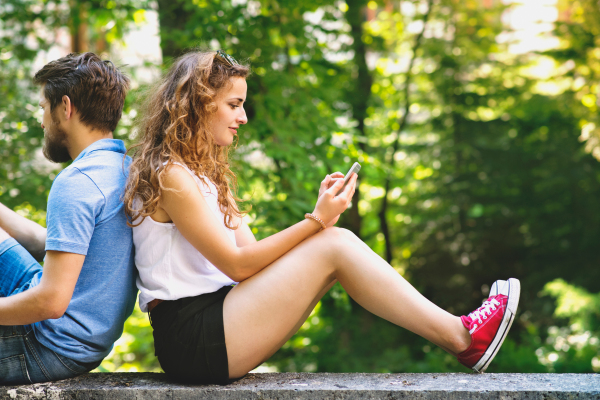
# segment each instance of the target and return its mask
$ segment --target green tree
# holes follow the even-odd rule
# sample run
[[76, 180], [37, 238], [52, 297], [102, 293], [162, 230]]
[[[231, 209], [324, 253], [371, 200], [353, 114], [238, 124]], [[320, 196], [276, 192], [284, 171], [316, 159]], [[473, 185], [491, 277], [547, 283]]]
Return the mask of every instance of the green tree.
[[[250, 123], [242, 128], [234, 159], [242, 196], [253, 206], [249, 216], [254, 233], [261, 239], [296, 222], [313, 207], [319, 183], [327, 172], [346, 171], [355, 159], [362, 163], [359, 196], [340, 223], [358, 234], [431, 300], [455, 314], [470, 312], [486, 295], [494, 279], [516, 276], [523, 284], [520, 312], [511, 333], [489, 371], [590, 371], [598, 369], [597, 323], [594, 308], [600, 288], [596, 243], [600, 235], [597, 212], [599, 204], [598, 143], [597, 99], [600, 68], [598, 9], [593, 0], [559, 1], [560, 19], [553, 34], [561, 40], [559, 48], [544, 54], [514, 55], [498, 37], [508, 28], [501, 22], [506, 5], [499, 1], [447, 0], [390, 2], [325, 0], [297, 1], [163, 0], [157, 1], [164, 67], [188, 48], [219, 48], [252, 65], [247, 105]], [[49, 47], [55, 27], [68, 27], [79, 47], [102, 52], [142, 15], [147, 3], [126, 1], [56, 3], [38, 0], [7, 0], [0, 5], [0, 156], [0, 201], [41, 222], [52, 175], [59, 171], [39, 162], [42, 133], [35, 115], [36, 91], [27, 84], [35, 57]], [[453, 358], [424, 340], [364, 311], [337, 285], [324, 298], [298, 333], [267, 363], [279, 370], [405, 372], [464, 371]], [[158, 370], [147, 318], [137, 309], [112, 353], [100, 370]], [[539, 60], [554, 60], [555, 74], [543, 81], [530, 72]], [[129, 139], [130, 108], [116, 134]], [[571, 298], [584, 305], [564, 311]], [[134, 108], [134, 96], [128, 96], [127, 107]]]
[[[544, 371], [534, 352], [546, 335], [545, 328], [554, 323], [548, 301], [536, 295], [548, 281], [560, 276], [591, 289], [597, 284], [597, 253], [592, 249], [599, 234], [594, 211], [598, 206], [598, 180], [594, 161], [579, 144], [578, 108], [566, 94], [550, 95], [539, 90], [538, 81], [526, 73], [537, 57], [509, 55], [507, 45], [495, 39], [505, 28], [500, 19], [505, 6], [495, 1], [488, 6], [474, 2], [440, 1], [419, 12], [417, 1], [411, 15], [404, 14], [403, 26], [425, 19], [422, 43], [417, 46], [422, 30], [391, 39], [385, 36], [398, 21], [398, 12], [380, 12], [368, 29], [388, 43], [379, 60], [372, 89], [376, 96], [366, 123], [372, 159], [376, 160], [369, 170], [361, 171], [364, 200], [362, 205], [363, 235], [371, 247], [391, 258], [392, 264], [430, 299], [455, 314], [468, 313], [486, 295], [493, 280], [513, 276], [522, 280], [521, 314], [504, 349], [491, 367], [491, 371]], [[326, 297], [318, 314], [318, 326], [305, 325], [300, 337], [281, 352], [280, 368], [313, 368], [330, 371], [438, 371], [463, 370], [439, 349], [432, 349], [428, 343], [366, 313], [346, 297], [344, 309]], [[408, 73], [390, 73], [387, 66], [400, 58], [410, 61]], [[389, 227], [388, 237], [380, 231], [385, 222]], [[417, 50], [406, 56], [409, 45]]]
[[72, 50], [106, 52], [112, 42], [120, 40], [133, 22], [141, 23], [144, 18], [144, 8], [148, 8], [148, 2], [144, 0], [98, 1], [74, 2], [31, 0], [5, 0], [0, 5], [0, 99], [0, 153], [3, 163], [0, 173], [0, 202], [12, 208], [28, 203], [37, 210], [44, 210], [48, 193], [54, 177], [63, 167], [45, 162], [41, 154], [43, 134], [41, 127], [41, 115], [38, 111], [39, 89], [32, 86], [31, 79], [34, 73], [33, 64], [37, 56], [43, 55], [57, 39], [60, 28], [66, 27], [72, 32], [78, 32], [79, 36], [73, 34]]
[[551, 326], [545, 345], [539, 348], [536, 352], [542, 364], [546, 365], [549, 371], [561, 373], [568, 372], [590, 373], [600, 371], [600, 294], [592, 294], [580, 287], [568, 284], [563, 279], [556, 279], [545, 286], [543, 293], [556, 298], [556, 308], [554, 314], [560, 321], [565, 321], [569, 322], [560, 326]]
[[28, 40], [38, 26], [52, 25], [56, 19], [56, 15], [43, 9], [38, 2], [5, 1], [0, 6], [0, 128], [0, 156], [2, 160], [2, 167], [0, 171], [0, 201], [11, 208], [16, 207], [28, 202], [36, 209], [45, 210], [45, 201], [52, 181], [47, 177], [57, 173], [58, 168], [35, 162], [39, 157], [43, 134], [36, 112], [38, 100], [36, 91], [29, 83], [32, 73], [31, 64], [37, 53], [48, 48], [51, 42], [41, 37], [33, 41]]

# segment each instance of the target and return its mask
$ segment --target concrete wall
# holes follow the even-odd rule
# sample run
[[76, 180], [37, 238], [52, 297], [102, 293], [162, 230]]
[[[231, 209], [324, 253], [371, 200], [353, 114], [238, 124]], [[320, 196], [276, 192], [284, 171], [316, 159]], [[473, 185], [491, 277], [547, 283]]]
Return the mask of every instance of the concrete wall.
[[250, 374], [238, 381], [226, 386], [206, 385], [184, 385], [170, 382], [164, 374], [144, 373], [95, 373], [53, 383], [8, 387], [0, 387], [0, 399], [50, 399], [54, 400], [71, 399], [117, 400], [122, 399], [286, 399], [442, 399], [545, 399], [600, 399], [600, 374], [466, 374], [461, 373], [445, 374], [338, 374], [314, 373]]

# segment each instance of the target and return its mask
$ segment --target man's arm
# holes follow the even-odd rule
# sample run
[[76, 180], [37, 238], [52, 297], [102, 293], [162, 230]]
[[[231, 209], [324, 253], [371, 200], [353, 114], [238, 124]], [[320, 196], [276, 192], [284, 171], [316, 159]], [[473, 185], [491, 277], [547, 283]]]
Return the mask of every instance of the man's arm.
[[4, 229], [7, 233], [15, 239], [38, 261], [42, 261], [45, 255], [46, 228], [18, 214], [7, 207], [0, 203], [0, 228]]
[[0, 325], [25, 325], [48, 319], [56, 319], [61, 317], [65, 312], [70, 302], [74, 289], [85, 259], [85, 255], [56, 251], [48, 251], [45, 259], [44, 268], [40, 284], [21, 293], [5, 298], [0, 298]]

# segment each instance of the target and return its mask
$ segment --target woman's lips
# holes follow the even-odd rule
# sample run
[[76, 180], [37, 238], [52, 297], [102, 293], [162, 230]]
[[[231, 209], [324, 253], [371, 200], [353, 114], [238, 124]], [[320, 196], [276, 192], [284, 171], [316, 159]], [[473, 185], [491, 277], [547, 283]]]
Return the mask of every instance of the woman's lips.
[[235, 134], [237, 134], [237, 128], [235, 128], [229, 127], [230, 130]]

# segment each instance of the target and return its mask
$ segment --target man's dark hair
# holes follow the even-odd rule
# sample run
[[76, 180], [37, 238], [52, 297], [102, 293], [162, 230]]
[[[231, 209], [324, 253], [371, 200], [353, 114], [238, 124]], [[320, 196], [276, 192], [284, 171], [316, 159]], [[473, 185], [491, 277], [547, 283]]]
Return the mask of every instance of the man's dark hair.
[[88, 52], [81, 54], [73, 53], [51, 62], [46, 65], [35, 74], [34, 83], [44, 86], [44, 97], [49, 101], [52, 112], [62, 101], [62, 96], [67, 95], [70, 99], [72, 104], [79, 114], [80, 120], [83, 124], [93, 129], [112, 132], [114, 131], [121, 117], [126, 93], [129, 88], [129, 78], [122, 73], [110, 60], [103, 61], [94, 53]]

